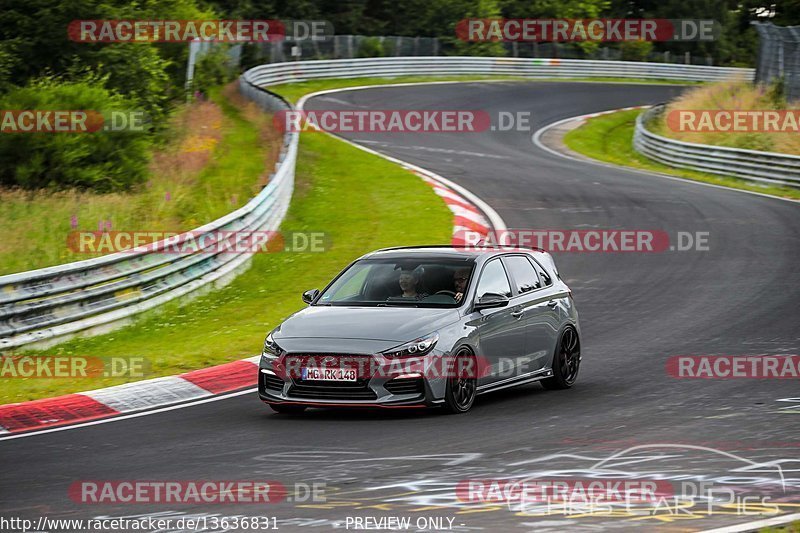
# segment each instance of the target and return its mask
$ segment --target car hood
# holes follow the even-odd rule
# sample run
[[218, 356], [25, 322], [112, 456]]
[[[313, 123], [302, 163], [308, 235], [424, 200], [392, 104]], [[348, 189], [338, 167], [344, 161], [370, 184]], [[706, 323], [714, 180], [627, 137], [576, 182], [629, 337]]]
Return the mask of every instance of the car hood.
[[459, 320], [459, 312], [455, 309], [440, 309], [401, 307], [353, 307], [331, 306], [309, 306], [290, 317], [281, 324], [280, 331], [275, 333], [275, 339], [341, 339], [387, 341], [397, 344], [413, 340]]

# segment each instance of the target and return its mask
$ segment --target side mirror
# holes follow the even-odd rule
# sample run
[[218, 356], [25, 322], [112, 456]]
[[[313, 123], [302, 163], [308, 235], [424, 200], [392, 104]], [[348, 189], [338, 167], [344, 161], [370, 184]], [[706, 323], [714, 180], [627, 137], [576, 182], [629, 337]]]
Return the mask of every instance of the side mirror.
[[320, 291], [317, 289], [306, 290], [302, 295], [302, 299], [305, 303], [310, 304], [311, 304], [314, 299], [319, 295]]
[[508, 306], [509, 298], [503, 295], [494, 293], [486, 293], [480, 297], [474, 305], [474, 310], [477, 311], [484, 309], [496, 308]]

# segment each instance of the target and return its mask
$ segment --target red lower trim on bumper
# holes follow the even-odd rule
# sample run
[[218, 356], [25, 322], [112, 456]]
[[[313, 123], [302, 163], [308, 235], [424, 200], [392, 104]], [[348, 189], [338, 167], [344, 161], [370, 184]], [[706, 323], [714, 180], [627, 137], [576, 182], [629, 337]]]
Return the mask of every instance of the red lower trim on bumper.
[[424, 403], [397, 405], [391, 405], [376, 403], [359, 403], [355, 404], [347, 403], [330, 403], [308, 402], [284, 401], [274, 401], [264, 400], [262, 397], [262, 401], [266, 404], [271, 405], [296, 405], [312, 407], [344, 407], [351, 408], [355, 407], [372, 408], [392, 408], [396, 409], [400, 408], [417, 409], [427, 408], [431, 406]]

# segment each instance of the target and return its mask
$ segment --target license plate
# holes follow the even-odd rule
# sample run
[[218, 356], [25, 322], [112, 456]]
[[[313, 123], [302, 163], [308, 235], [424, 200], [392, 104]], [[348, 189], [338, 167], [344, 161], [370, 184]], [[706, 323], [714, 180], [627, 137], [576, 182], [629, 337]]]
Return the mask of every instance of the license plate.
[[356, 369], [330, 368], [311, 368], [305, 367], [301, 369], [301, 376], [303, 380], [322, 381], [356, 381]]

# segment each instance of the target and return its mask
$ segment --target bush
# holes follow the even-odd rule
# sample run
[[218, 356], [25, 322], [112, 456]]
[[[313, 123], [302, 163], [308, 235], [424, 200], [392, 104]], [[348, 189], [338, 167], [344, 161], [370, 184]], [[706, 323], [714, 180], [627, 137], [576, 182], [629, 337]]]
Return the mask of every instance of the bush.
[[787, 105], [785, 78], [782, 76], [775, 79], [768, 87], [765, 93], [765, 97], [771, 106], [772, 108], [779, 109], [785, 108]]
[[384, 56], [389, 57], [395, 56], [397, 51], [396, 48], [396, 43], [394, 39], [384, 39], [383, 43], [383, 50]]
[[0, 93], [5, 92], [11, 85], [11, 75], [15, 67], [18, 63], [18, 59], [13, 52], [13, 47], [10, 43], [0, 41]]
[[[151, 142], [147, 131], [130, 131], [110, 132], [101, 130], [93, 133], [0, 133], [0, 185], [21, 187], [27, 189], [72, 187], [105, 192], [129, 189], [146, 178]], [[101, 112], [138, 110], [136, 105], [103, 87], [106, 80], [95, 77], [89, 77], [82, 81], [65, 82], [50, 78], [37, 79], [24, 88], [14, 88], [0, 98], [0, 110], [80, 110]]]
[[367, 37], [360, 42], [357, 53], [357, 57], [362, 58], [379, 57], [383, 57], [386, 55], [381, 41], [376, 37]]
[[154, 45], [139, 43], [133, 46], [124, 43], [107, 45], [97, 52], [95, 59], [98, 63], [97, 71], [106, 77], [105, 86], [115, 92], [123, 95], [146, 112], [158, 130], [165, 124], [169, 109], [169, 99], [183, 93], [182, 89], [177, 93], [171, 89], [171, 82], [167, 72], [170, 62], [160, 57]]
[[621, 53], [621, 60], [626, 61], [647, 61], [649, 56], [653, 49], [653, 43], [649, 41], [639, 40], [629, 41], [621, 43], [620, 47]]
[[231, 81], [235, 75], [235, 70], [228, 65], [228, 48], [225, 46], [214, 46], [209, 50], [201, 55], [196, 61], [194, 75], [191, 88], [193, 92], [198, 91], [207, 94], [211, 88]]

